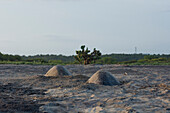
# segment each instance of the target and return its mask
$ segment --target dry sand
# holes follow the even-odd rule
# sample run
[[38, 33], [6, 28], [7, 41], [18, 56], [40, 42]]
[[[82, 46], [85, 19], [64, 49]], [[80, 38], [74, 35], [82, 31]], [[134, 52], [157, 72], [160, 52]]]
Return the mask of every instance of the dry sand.
[[[15, 113], [21, 113], [25, 112], [30, 113], [34, 112], [39, 113], [43, 112], [54, 113], [68, 113], [76, 113], [80, 112], [85, 113], [147, 113], [170, 113], [170, 66], [127, 66], [105, 65], [89, 65], [85, 66], [81, 65], [69, 65], [65, 66], [72, 74], [74, 76], [45, 77], [44, 74], [53, 66], [45, 66], [19, 65], [0, 65], [0, 113], [6, 112]], [[121, 84], [122, 85], [108, 86], [99, 85], [91, 84], [86, 84], [86, 82], [98, 69], [104, 69], [108, 71], [114, 75]]]
[[60, 76], [71, 75], [71, 74], [67, 69], [60, 65], [56, 65], [58, 66], [54, 66], [43, 76], [48, 76], [46, 77], [53, 76]]

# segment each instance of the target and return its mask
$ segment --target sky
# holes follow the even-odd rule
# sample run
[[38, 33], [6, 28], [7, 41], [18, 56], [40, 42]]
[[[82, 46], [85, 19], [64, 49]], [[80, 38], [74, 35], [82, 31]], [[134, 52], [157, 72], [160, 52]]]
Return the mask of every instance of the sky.
[[75, 50], [79, 50], [81, 45], [86, 45], [90, 49], [96, 48], [100, 50], [103, 54], [120, 53], [135, 53], [135, 46], [137, 49], [137, 53], [164, 54], [170, 54], [170, 0], [0, 0], [0, 52], [7, 54], [32, 55], [41, 54], [56, 54], [71, 55], [75, 54]]

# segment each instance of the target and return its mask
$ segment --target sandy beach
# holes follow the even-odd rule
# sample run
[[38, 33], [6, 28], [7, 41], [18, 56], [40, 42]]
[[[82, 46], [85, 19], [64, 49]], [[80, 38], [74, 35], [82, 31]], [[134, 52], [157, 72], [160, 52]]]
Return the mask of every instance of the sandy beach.
[[[29, 113], [91, 113], [170, 113], [170, 66], [131, 66], [109, 65], [69, 65], [63, 66], [71, 72], [73, 76], [50, 77], [45, 77], [46, 72], [53, 66], [31, 65], [0, 65], [0, 113], [20, 113], [24, 112]], [[93, 84], [87, 84], [86, 82], [94, 73], [100, 69], [104, 69], [114, 75], [116, 79], [120, 82], [120, 85], [110, 86], [99, 85]]]

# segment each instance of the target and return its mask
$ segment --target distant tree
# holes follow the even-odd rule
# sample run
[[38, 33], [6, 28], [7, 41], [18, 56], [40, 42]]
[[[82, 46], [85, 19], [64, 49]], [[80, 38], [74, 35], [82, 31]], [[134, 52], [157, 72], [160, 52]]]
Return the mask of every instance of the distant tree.
[[149, 60], [158, 58], [158, 56], [154, 55], [148, 55], [143, 57], [145, 58], [143, 59], [148, 59]]
[[3, 55], [0, 51], [0, 60], [3, 60]]
[[18, 55], [16, 55], [14, 57], [16, 62], [17, 61], [21, 61], [22, 59], [22, 57]]
[[115, 58], [109, 57], [102, 57], [101, 59], [97, 60], [97, 62], [95, 63], [102, 64], [116, 64], [117, 62]]
[[47, 61], [41, 58], [32, 58], [25, 60], [28, 62], [36, 62], [47, 63]]
[[94, 51], [90, 53], [90, 51], [87, 47], [86, 49], [84, 44], [83, 46], [82, 44], [81, 49], [81, 50], [76, 51], [76, 54], [78, 55], [74, 56], [75, 60], [77, 60], [80, 64], [84, 64], [85, 65], [89, 64], [93, 62], [95, 63], [96, 60], [100, 58], [101, 54], [101, 53], [98, 49], [97, 51], [95, 47], [93, 50]]

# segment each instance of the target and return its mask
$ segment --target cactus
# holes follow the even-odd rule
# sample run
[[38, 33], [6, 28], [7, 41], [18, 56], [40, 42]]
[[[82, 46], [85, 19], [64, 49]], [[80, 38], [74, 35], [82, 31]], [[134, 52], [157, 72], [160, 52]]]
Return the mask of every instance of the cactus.
[[73, 57], [81, 64], [82, 64], [86, 65], [92, 63], [93, 62], [94, 64], [96, 60], [100, 58], [101, 54], [101, 53], [98, 49], [97, 51], [95, 47], [92, 53], [90, 53], [90, 51], [87, 47], [85, 50], [85, 45], [82, 45], [81, 48], [81, 50], [76, 51], [76, 53], [77, 55]]

